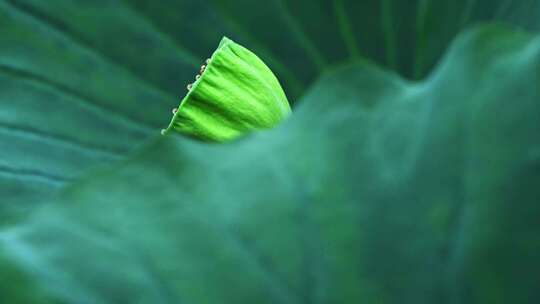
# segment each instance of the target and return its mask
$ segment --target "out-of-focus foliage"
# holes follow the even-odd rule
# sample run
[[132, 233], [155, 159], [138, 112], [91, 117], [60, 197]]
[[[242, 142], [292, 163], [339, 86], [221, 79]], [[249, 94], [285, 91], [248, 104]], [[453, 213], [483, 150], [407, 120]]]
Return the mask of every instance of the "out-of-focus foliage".
[[[66, 1], [0, 1], [0, 240], [0, 303], [66, 303], [540, 303], [535, 277], [539, 271], [540, 165], [540, 40], [537, 33], [540, 1], [347, 1]], [[224, 34], [250, 47], [273, 68], [296, 105], [295, 114], [278, 128], [223, 145], [204, 144], [184, 138], [155, 139], [200, 65]], [[430, 76], [426, 78], [457, 33], [478, 20], [510, 22], [519, 27], [487, 26], [462, 35]], [[103, 170], [89, 170], [123, 159], [130, 158]], [[316, 80], [302, 99], [303, 91]]]

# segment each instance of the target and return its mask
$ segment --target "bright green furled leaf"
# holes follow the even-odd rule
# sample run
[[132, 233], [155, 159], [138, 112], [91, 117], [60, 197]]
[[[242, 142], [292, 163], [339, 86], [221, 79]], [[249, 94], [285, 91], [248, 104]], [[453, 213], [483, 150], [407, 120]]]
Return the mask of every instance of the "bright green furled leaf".
[[498, 27], [486, 27], [461, 35], [437, 69], [425, 82], [411, 83], [369, 64], [356, 64], [336, 69], [317, 82], [302, 100], [292, 117], [276, 128], [223, 145], [212, 145], [179, 137], [164, 137], [125, 163], [90, 176], [66, 189], [57, 199], [37, 210], [29, 220], [0, 232], [0, 247], [11, 272], [18, 270], [34, 280], [24, 292], [16, 282], [0, 285], [0, 296], [19, 292], [44, 294], [67, 303], [303, 303], [426, 304], [540, 303], [538, 284], [540, 241], [540, 203], [540, 38]]
[[188, 85], [188, 94], [182, 101], [178, 109], [173, 110], [174, 116], [169, 126], [163, 133], [173, 130], [199, 139], [214, 141], [224, 141], [233, 139], [251, 130], [259, 130], [271, 128], [275, 126], [291, 113], [290, 107], [284, 92], [271, 70], [253, 53], [227, 38], [223, 38], [217, 50], [207, 62], [202, 67], [195, 83]]

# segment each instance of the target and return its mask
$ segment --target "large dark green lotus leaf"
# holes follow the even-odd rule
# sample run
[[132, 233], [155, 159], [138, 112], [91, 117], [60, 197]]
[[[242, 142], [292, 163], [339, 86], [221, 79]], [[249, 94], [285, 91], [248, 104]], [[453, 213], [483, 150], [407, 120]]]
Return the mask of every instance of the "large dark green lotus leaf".
[[225, 0], [202, 1], [188, 0], [167, 1], [111, 0], [0, 0], [0, 223], [32, 210], [34, 205], [95, 167], [121, 159], [140, 146], [169, 122], [171, 109], [184, 97], [186, 84], [191, 83], [200, 65], [213, 51], [224, 34], [252, 50], [266, 62], [279, 78], [291, 103], [297, 102], [308, 86], [324, 72], [342, 63], [367, 58], [392, 68], [410, 78], [422, 78], [429, 72], [454, 36], [469, 25], [479, 21], [497, 21], [508, 22], [531, 31], [538, 29], [540, 0], [459, 0], [455, 1], [349, 0], [324, 1], [314, 0], [275, 0], [263, 1]]
[[513, 23], [530, 30], [540, 30], [540, 0], [458, 0], [454, 1], [398, 0], [283, 0], [255, 1], [246, 0], [168, 1], [127, 0], [123, 1], [100, 0], [90, 1], [56, 0], [52, 1], [28, 0], [5, 0], [19, 9], [65, 32], [81, 43], [94, 49], [108, 58], [125, 67], [141, 78], [175, 95], [179, 94], [178, 88], [192, 80], [194, 68], [214, 50], [216, 43], [224, 34], [251, 48], [282, 77], [291, 95], [296, 98], [319, 73], [334, 64], [363, 56], [389, 66], [410, 77], [423, 77], [429, 72], [454, 36], [469, 25], [482, 21], [497, 21]]
[[[433, 75], [421, 83], [409, 83], [394, 74], [367, 64], [348, 65], [326, 74], [307, 93], [293, 116], [278, 128], [223, 145], [204, 144], [180, 137], [161, 138], [123, 164], [90, 176], [70, 186], [53, 202], [43, 205], [30, 219], [0, 233], [2, 262], [22, 280], [0, 284], [0, 295], [25, 293], [27, 297], [48, 292], [48, 298], [70, 303], [481, 303], [539, 303], [540, 295], [537, 287], [540, 201], [540, 38], [497, 27], [486, 27], [461, 35]], [[20, 283], [30, 287], [21, 291]]]
[[[200, 49], [199, 44], [206, 36], [213, 37], [224, 31], [240, 42], [248, 45], [276, 70], [284, 79], [286, 84], [292, 85], [292, 80], [283, 70], [283, 64], [302, 83], [309, 82], [321, 71], [337, 63], [361, 57], [367, 57], [392, 68], [409, 78], [422, 78], [428, 74], [444, 52], [452, 39], [465, 28], [475, 23], [488, 21], [507, 22], [535, 31], [540, 29], [540, 0], [465, 0], [443, 1], [413, 0], [276, 0], [261, 1], [241, 0], [216, 0], [202, 1], [198, 4], [191, 4], [187, 1], [160, 1], [126, 0], [150, 19], [159, 28], [188, 48], [196, 52]], [[205, 35], [192, 38], [200, 30]], [[208, 30], [208, 24], [214, 25]]]
[[157, 134], [163, 120], [159, 116], [170, 112], [167, 100], [173, 98], [134, 77], [123, 68], [112, 63], [91, 49], [80, 44], [60, 31], [35, 18], [0, 1], [0, 222], [30, 208], [38, 201], [94, 166], [117, 160], [139, 146], [152, 134]]
[[[332, 2], [340, 19], [342, 37], [347, 37], [348, 45], [351, 54], [359, 54], [373, 59], [398, 71], [408, 78], [421, 79], [429, 73], [445, 51], [452, 39], [465, 28], [480, 22], [504, 22], [513, 24], [529, 30], [539, 31], [540, 27], [540, 0], [522, 0], [518, 1], [506, 0], [466, 0], [444, 1], [414, 0], [410, 1], [390, 0], [368, 0], [364, 1], [348, 0], [329, 1], [319, 0], [312, 3], [323, 3], [327, 6]], [[309, 10], [303, 10], [301, 5], [296, 1], [290, 0], [292, 6], [296, 7], [295, 12], [304, 12], [303, 16], [304, 24], [309, 24]], [[316, 36], [316, 30], [313, 26], [312, 37]]]

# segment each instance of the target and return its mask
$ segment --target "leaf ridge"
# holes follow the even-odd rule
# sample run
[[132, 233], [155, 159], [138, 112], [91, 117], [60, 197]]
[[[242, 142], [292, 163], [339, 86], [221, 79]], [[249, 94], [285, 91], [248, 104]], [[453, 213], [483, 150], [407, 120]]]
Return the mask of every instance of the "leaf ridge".
[[380, 4], [381, 6], [381, 18], [382, 26], [384, 33], [384, 37], [386, 53], [386, 60], [389, 67], [395, 69], [397, 66], [395, 48], [395, 32], [392, 15], [392, 4], [391, 0], [381, 0]]
[[165, 31], [154, 23], [152, 19], [146, 14], [141, 11], [134, 6], [128, 3], [124, 0], [122, 2], [127, 9], [131, 10], [134, 15], [136, 15], [142, 19], [147, 23], [147, 27], [151, 29], [157, 33], [161, 36], [166, 40], [170, 41], [182, 56], [178, 56], [184, 60], [187, 58], [186, 63], [192, 64], [191, 65], [196, 68], [199, 68], [201, 63], [205, 60], [201, 57], [196, 55], [179, 43], [181, 42], [172, 37]]
[[306, 34], [304, 30], [301, 25], [299, 25], [295, 17], [294, 19], [284, 0], [276, 0], [278, 7], [282, 13], [284, 18], [293, 34], [299, 40], [300, 44], [304, 49], [307, 54], [311, 60], [315, 65], [318, 68], [319, 72], [324, 70], [327, 65], [326, 59], [324, 57], [314, 45], [310, 39]]
[[50, 174], [36, 170], [27, 169], [15, 168], [0, 164], [0, 174], [7, 176], [9, 178], [18, 178], [25, 179], [27, 178], [40, 180], [56, 186], [62, 186], [71, 180], [71, 178], [64, 177]]
[[[98, 48], [94, 48], [90, 42], [73, 32], [68, 30], [62, 31], [61, 28], [68, 28], [62, 22], [51, 17], [43, 14], [37, 10], [16, 0], [5, 0], [5, 6], [12, 10], [17, 12], [25, 17], [30, 18], [35, 22], [42, 24], [53, 30], [58, 35], [63, 37], [71, 43], [100, 58], [109, 65], [112, 66], [117, 67], [126, 73], [142, 85], [163, 95], [167, 97], [167, 99], [172, 99], [171, 94], [158, 86], [156, 84], [142, 78], [128, 66], [122, 63], [116, 61], [108, 54]], [[167, 102], [164, 100], [158, 99], [159, 102]]]
[[3, 129], [8, 132], [19, 133], [25, 136], [32, 137], [37, 137], [41, 140], [45, 140], [65, 148], [78, 149], [88, 152], [95, 155], [101, 155], [107, 158], [117, 159], [129, 152], [126, 150], [118, 151], [99, 145], [90, 144], [59, 134], [53, 134], [36, 129], [32, 127], [15, 125], [0, 121], [0, 129]]
[[343, 0], [334, 0], [333, 5], [334, 15], [338, 22], [339, 27], [341, 36], [345, 43], [347, 47], [349, 54], [353, 59], [357, 60], [361, 58], [361, 52], [358, 47], [356, 40], [353, 34], [351, 23], [350, 19], [345, 10]]
[[16, 77], [30, 82], [34, 82], [43, 85], [60, 93], [63, 95], [71, 97], [79, 101], [91, 110], [99, 112], [106, 116], [113, 115], [127, 125], [144, 133], [148, 133], [157, 127], [137, 120], [124, 113], [120, 113], [104, 105], [105, 103], [101, 102], [82, 93], [76, 91], [65, 85], [49, 79], [29, 71], [6, 65], [0, 63], [0, 72], [8, 75], [12, 77]]

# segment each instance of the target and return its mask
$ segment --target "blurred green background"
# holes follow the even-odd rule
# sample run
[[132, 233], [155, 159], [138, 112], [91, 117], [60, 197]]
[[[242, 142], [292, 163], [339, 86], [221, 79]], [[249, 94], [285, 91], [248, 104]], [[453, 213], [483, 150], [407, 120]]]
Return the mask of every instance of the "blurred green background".
[[[206, 0], [147, 1], [131, 0], [0, 0], [0, 257], [1, 303], [59, 302], [68, 303], [538, 303], [539, 206], [539, 59], [540, 1], [536, 0], [334, 0]], [[279, 128], [224, 145], [203, 144], [180, 137], [161, 139], [158, 132], [169, 123], [171, 109], [177, 105], [205, 59], [211, 55], [224, 35], [254, 51], [271, 67], [282, 83], [296, 114]]]

